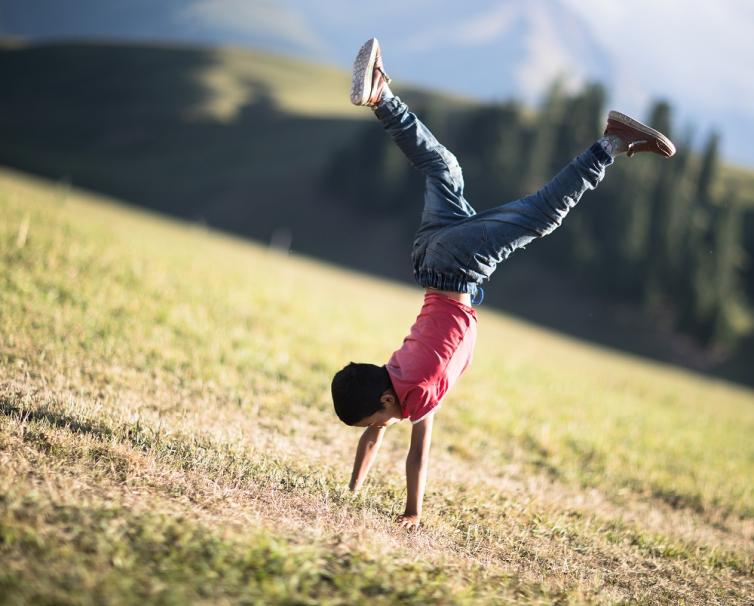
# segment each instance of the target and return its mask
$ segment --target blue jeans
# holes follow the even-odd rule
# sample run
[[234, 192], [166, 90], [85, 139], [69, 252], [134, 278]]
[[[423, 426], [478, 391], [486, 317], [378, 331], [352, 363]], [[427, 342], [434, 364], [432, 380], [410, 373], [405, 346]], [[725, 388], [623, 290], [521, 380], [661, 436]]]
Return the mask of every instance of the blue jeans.
[[497, 265], [517, 249], [523, 247], [533, 240], [547, 235], [559, 226], [569, 210], [575, 206], [585, 191], [596, 187], [613, 159], [597, 142], [573, 160], [536, 193], [485, 211], [477, 213], [464, 197], [464, 183], [461, 169], [455, 156], [437, 141], [428, 129], [397, 96], [381, 102], [374, 110], [384, 127], [415, 168], [425, 175], [424, 205], [420, 227], [413, 242], [412, 259], [415, 279], [422, 286], [471, 294], [475, 302], [481, 298], [481, 284], [491, 276]]

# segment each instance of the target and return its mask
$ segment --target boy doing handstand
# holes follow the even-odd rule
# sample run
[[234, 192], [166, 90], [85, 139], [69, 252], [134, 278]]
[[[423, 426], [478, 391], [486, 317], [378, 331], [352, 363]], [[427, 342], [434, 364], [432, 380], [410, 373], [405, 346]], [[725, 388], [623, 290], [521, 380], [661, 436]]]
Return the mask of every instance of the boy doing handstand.
[[401, 348], [394, 352], [385, 366], [351, 363], [337, 373], [332, 380], [332, 396], [337, 416], [346, 424], [366, 428], [358, 444], [349, 488], [358, 492], [374, 460], [387, 426], [408, 417], [413, 424], [406, 463], [407, 497], [405, 510], [398, 520], [403, 527], [418, 527], [426, 481], [434, 411], [471, 362], [477, 334], [477, 317], [472, 305], [481, 302], [481, 284], [491, 276], [497, 265], [517, 249], [554, 231], [587, 190], [596, 188], [617, 155], [650, 152], [669, 158], [676, 152], [672, 142], [661, 133], [619, 112], [609, 112], [605, 134], [534, 194], [477, 214], [465, 198], [462, 171], [454, 155], [441, 145], [400, 99], [390, 92], [377, 39], [370, 39], [361, 47], [354, 62], [351, 101], [356, 105], [370, 106], [390, 136], [411, 162], [425, 177], [424, 207], [411, 252], [415, 280], [425, 289], [424, 304]]

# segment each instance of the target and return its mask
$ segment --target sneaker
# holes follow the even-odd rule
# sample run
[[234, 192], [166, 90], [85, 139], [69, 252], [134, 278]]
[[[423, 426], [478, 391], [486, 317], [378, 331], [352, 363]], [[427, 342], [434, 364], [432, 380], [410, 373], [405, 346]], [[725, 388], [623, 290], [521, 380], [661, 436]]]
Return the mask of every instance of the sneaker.
[[352, 82], [350, 97], [352, 104], [360, 106], [375, 106], [380, 100], [384, 86], [392, 80], [384, 73], [379, 43], [376, 38], [370, 38], [359, 50], [353, 63]]
[[622, 113], [615, 111], [609, 111], [607, 125], [604, 136], [615, 136], [621, 139], [627, 146], [627, 153], [629, 157], [642, 152], [651, 152], [668, 158], [674, 155], [676, 151], [674, 144], [662, 133]]

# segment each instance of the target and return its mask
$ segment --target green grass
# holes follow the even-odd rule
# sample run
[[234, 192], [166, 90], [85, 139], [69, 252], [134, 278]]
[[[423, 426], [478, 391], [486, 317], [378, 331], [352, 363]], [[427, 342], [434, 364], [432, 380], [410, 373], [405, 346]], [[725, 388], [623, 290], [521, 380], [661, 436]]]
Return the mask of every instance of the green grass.
[[[133, 514], [130, 510], [106, 505], [90, 506], [41, 503], [32, 497], [11, 502], [0, 528], [5, 553], [27, 566], [6, 568], [0, 575], [0, 588], [19, 603], [132, 603], [140, 599], [165, 604], [182, 604], [202, 600], [250, 600], [267, 604], [296, 604], [349, 603], [367, 596], [373, 604], [411, 603], [424, 604], [442, 599], [448, 584], [447, 572], [437, 566], [426, 566], [408, 560], [384, 562], [358, 551], [340, 554], [276, 539], [268, 533], [246, 532], [244, 537], [222, 536], [214, 529], [178, 516], [148, 513]], [[462, 599], [460, 590], [452, 597]], [[80, 566], [71, 566], [71, 558]]]
[[420, 306], [421, 292], [255, 246], [196, 227], [129, 210], [112, 202], [3, 170], [0, 185], [0, 604], [252, 603], [313, 604], [396, 603], [627, 603], [746, 604], [754, 593], [754, 392], [569, 340], [481, 308], [479, 342], [472, 367], [438, 412], [423, 529], [413, 534], [400, 533], [391, 520], [404, 506], [403, 462], [410, 428], [392, 428], [364, 493], [354, 498], [345, 490], [358, 431], [339, 424], [331, 410], [328, 387], [331, 374], [349, 360], [384, 361], [400, 343]]

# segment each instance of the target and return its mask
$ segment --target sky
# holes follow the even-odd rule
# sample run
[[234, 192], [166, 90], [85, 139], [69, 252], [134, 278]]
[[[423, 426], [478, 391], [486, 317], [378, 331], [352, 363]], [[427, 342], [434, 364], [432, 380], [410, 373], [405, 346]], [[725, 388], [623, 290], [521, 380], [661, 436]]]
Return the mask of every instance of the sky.
[[358, 45], [373, 34], [379, 37], [385, 50], [386, 65], [398, 84], [404, 81], [484, 99], [502, 99], [514, 96], [534, 105], [556, 76], [573, 87], [594, 78], [608, 85], [615, 108], [643, 115], [652, 99], [665, 98], [672, 102], [680, 123], [694, 123], [700, 142], [713, 128], [722, 132], [724, 156], [735, 162], [754, 166], [754, 36], [754, 3], [750, 0], [718, 0], [714, 2], [667, 0], [469, 0], [463, 3], [451, 0], [383, 0], [364, 3], [351, 0], [18, 0], [0, 0], [0, 34], [31, 38], [102, 37], [232, 44], [262, 48], [347, 68]]

